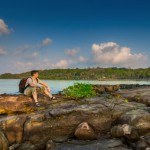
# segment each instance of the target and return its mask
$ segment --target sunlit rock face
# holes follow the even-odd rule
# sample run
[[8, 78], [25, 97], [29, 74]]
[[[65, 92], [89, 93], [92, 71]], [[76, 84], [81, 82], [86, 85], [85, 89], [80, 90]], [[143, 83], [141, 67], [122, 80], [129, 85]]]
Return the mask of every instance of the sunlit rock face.
[[[42, 107], [35, 107], [33, 100], [29, 97], [22, 95], [0, 95], [0, 150], [6, 149], [7, 150], [9, 146], [14, 146], [18, 150], [22, 150], [27, 149], [32, 150], [37, 149], [48, 149], [52, 148], [57, 150], [70, 148], [75, 149], [80, 148], [81, 150], [85, 148], [95, 147], [97, 146], [101, 149], [115, 149], [119, 148], [124, 149], [132, 149], [131, 147], [139, 146], [138, 147], [143, 145], [147, 148], [149, 146], [150, 120], [150, 110], [148, 106], [145, 102], [141, 101], [136, 101], [131, 99], [127, 99], [127, 95], [129, 97], [136, 93], [140, 94], [141, 99], [143, 99], [150, 96], [150, 88], [137, 87], [134, 89], [124, 90], [122, 89], [118, 91], [117, 90], [111, 91], [112, 87], [109, 91], [92, 98], [84, 98], [79, 100], [69, 99], [62, 95], [54, 95], [58, 98], [55, 100], [51, 100], [46, 96], [42, 95], [42, 93], [38, 94], [38, 99]], [[114, 142], [114, 145], [110, 144], [110, 142]], [[86, 140], [90, 141], [92, 142], [86, 142]], [[71, 143], [69, 146], [69, 141]]]

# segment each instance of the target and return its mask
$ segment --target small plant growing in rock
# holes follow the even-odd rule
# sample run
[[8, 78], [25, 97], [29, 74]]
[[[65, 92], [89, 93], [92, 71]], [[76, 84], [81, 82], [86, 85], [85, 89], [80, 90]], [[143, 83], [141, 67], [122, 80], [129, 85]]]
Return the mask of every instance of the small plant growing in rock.
[[96, 95], [95, 91], [94, 90], [92, 85], [90, 84], [78, 83], [73, 84], [75, 85], [70, 86], [67, 88], [63, 90], [63, 92], [65, 96], [70, 98], [77, 99], [88, 97], [92, 97]]

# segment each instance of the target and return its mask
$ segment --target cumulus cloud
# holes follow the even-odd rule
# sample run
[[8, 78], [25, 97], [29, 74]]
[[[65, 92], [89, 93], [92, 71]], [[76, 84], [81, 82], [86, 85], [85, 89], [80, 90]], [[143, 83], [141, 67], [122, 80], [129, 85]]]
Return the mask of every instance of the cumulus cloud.
[[60, 68], [67, 68], [68, 66], [69, 65], [67, 60], [63, 59], [61, 60], [55, 64], [53, 64], [53, 67]]
[[69, 61], [65, 59], [62, 59], [55, 63], [50, 61], [50, 59], [44, 58], [46, 59], [33, 63], [35, 64], [40, 68], [44, 69], [57, 68], [67, 68], [69, 64]]
[[0, 35], [6, 34], [10, 33], [10, 31], [7, 24], [5, 23], [3, 19], [0, 19]]
[[78, 59], [79, 62], [87, 62], [88, 60], [89, 59], [83, 56], [79, 56]]
[[[42, 62], [38, 62], [39, 66], [38, 64], [38, 67], [44, 69], [57, 68], [67, 68], [69, 65], [69, 61], [65, 59], [62, 59], [55, 63], [50, 61], [50, 60], [46, 58], [47, 59], [42, 60]], [[36, 63], [37, 65], [37, 62]]]
[[97, 64], [102, 66], [106, 66], [111, 67], [109, 66], [122, 67], [130, 67], [134, 68], [143, 67], [145, 66], [147, 61], [147, 57], [144, 55], [140, 53], [132, 53], [131, 49], [127, 47], [122, 47], [120, 46], [116, 43], [112, 42], [108, 42], [108, 43], [97, 44], [93, 44], [92, 46], [93, 62]]
[[42, 46], [46, 46], [51, 44], [52, 43], [52, 39], [48, 38], [45, 38], [42, 42]]
[[[0, 59], [1, 60], [7, 62], [8, 66], [5, 70], [8, 70], [15, 73], [18, 72], [22, 72], [29, 71], [33, 69], [37, 69], [44, 70], [42, 69], [62, 68], [66, 68], [87, 67], [98, 67], [96, 66], [103, 67], [123, 67], [140, 68], [149, 67], [148, 64], [149, 66], [148, 58], [144, 55], [141, 53], [135, 53], [128, 47], [123, 47], [113, 42], [106, 42], [108, 43], [94, 44], [93, 44], [91, 49], [92, 55], [83, 55], [79, 55], [78, 50], [79, 52], [79, 48], [73, 49], [69, 49], [65, 52], [69, 57], [65, 58], [65, 55], [60, 58], [60, 59], [56, 61], [56, 59], [50, 59], [53, 57], [52, 55], [48, 56], [48, 53], [42, 53], [42, 55], [40, 55], [40, 50], [39, 52], [36, 48], [29, 50], [31, 51], [24, 51], [29, 46], [23, 46], [22, 49], [20, 47], [20, 50], [24, 50], [22, 51], [18, 51], [19, 55], [6, 55], [7, 59], [5, 61], [5, 57], [0, 57], [4, 60]], [[5, 49], [0, 47], [0, 56], [5, 54], [8, 53]], [[8, 59], [9, 56], [9, 61]]]
[[70, 56], [77, 56], [75, 55], [79, 52], [79, 48], [75, 48], [71, 49], [67, 49], [65, 52], [65, 54], [69, 55]]
[[6, 50], [4, 48], [0, 47], [0, 56], [6, 54]]

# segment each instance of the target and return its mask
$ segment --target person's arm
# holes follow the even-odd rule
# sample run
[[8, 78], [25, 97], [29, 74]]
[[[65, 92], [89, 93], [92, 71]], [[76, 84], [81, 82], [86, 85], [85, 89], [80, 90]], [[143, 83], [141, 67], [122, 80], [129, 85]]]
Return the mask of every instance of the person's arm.
[[38, 84], [40, 84], [46, 87], [47, 88], [49, 88], [49, 86], [47, 85], [48, 84], [38, 79]]
[[51, 91], [50, 87], [47, 85], [48, 84], [38, 79], [38, 84], [42, 85], [42, 86], [46, 87], [49, 92]]

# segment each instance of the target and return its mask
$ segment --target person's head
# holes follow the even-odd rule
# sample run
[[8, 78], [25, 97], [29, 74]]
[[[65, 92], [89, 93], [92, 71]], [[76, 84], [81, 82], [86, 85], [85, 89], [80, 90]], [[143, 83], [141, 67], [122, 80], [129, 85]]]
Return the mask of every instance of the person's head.
[[39, 75], [39, 71], [37, 70], [32, 70], [31, 72], [31, 76], [37, 78], [38, 78]]

